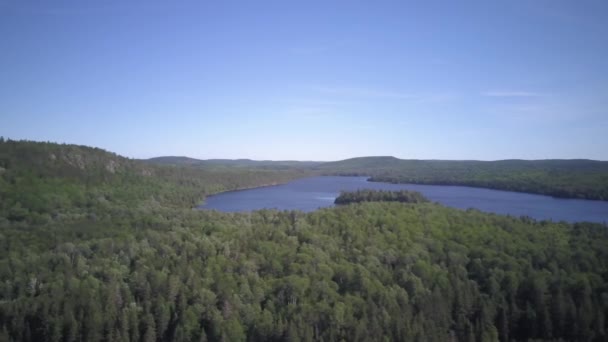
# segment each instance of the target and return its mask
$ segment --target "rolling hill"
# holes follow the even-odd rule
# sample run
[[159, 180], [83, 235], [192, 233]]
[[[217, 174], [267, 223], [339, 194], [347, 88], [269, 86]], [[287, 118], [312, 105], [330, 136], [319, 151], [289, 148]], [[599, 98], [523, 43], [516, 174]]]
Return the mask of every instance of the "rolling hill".
[[153, 164], [176, 165], [186, 165], [206, 167], [227, 168], [249, 168], [282, 170], [291, 169], [303, 169], [317, 166], [323, 162], [305, 161], [280, 161], [262, 160], [240, 159], [208, 159], [204, 160], [178, 156], [162, 156], [143, 160], [144, 162]]

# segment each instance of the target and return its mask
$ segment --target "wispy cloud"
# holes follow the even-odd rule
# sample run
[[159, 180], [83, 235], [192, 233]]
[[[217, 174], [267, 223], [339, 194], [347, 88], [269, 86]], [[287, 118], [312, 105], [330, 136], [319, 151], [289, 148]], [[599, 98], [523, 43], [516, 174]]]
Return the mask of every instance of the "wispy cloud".
[[329, 47], [325, 46], [296, 46], [289, 48], [289, 52], [296, 55], [309, 55], [314, 54], [323, 53], [329, 50]]
[[316, 120], [325, 118], [336, 115], [336, 111], [330, 108], [309, 106], [304, 106], [302, 107], [290, 107], [282, 110], [282, 115], [288, 117], [303, 119], [307, 119]]
[[313, 42], [296, 42], [292, 45], [287, 48], [287, 52], [294, 55], [299, 55], [303, 56], [312, 55], [319, 55], [324, 54], [330, 52], [334, 52], [342, 50], [347, 49], [352, 46], [355, 41], [351, 39], [347, 38], [341, 38], [339, 39], [318, 39]]
[[409, 93], [383, 89], [364, 88], [344, 87], [313, 86], [313, 90], [326, 94], [354, 97], [379, 98], [406, 99], [418, 99], [420, 96], [416, 94]]
[[308, 88], [318, 93], [331, 96], [335, 98], [338, 97], [356, 102], [360, 101], [377, 100], [389, 100], [406, 101], [412, 103], [438, 103], [455, 101], [461, 98], [462, 94], [451, 92], [414, 92], [405, 92], [392, 89], [380, 88], [358, 87], [349, 87], [321, 86], [317, 85]]
[[355, 104], [351, 101], [345, 100], [333, 100], [313, 98], [303, 97], [289, 97], [285, 98], [274, 99], [278, 104], [282, 105], [286, 105], [302, 107], [336, 107], [352, 105]]
[[539, 97], [544, 96], [543, 94], [535, 92], [523, 91], [487, 91], [482, 93], [483, 96], [492, 97]]
[[586, 110], [562, 104], [558, 105], [553, 104], [545, 105], [540, 105], [512, 105], [494, 106], [486, 108], [485, 112], [492, 115], [498, 120], [520, 124], [532, 125], [562, 124], [566, 123], [583, 122], [594, 115]]

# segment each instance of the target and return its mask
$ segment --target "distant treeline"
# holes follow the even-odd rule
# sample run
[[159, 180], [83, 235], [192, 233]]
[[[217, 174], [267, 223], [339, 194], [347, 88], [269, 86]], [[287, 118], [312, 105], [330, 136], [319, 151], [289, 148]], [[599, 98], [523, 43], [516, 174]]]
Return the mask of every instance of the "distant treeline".
[[334, 203], [342, 205], [344, 204], [366, 202], [376, 202], [380, 201], [391, 202], [414, 203], [419, 203], [428, 202], [428, 200], [419, 192], [403, 190], [397, 191], [372, 190], [364, 189], [365, 190], [360, 190], [348, 192], [341, 192], [339, 196], [335, 199]]
[[329, 163], [324, 163], [314, 168], [326, 174], [371, 176], [370, 180], [381, 182], [447, 185], [460, 185], [541, 194], [557, 197], [602, 200], [608, 200], [608, 162], [588, 160], [507, 160], [487, 162], [483, 161], [402, 160], [390, 157], [364, 157]]

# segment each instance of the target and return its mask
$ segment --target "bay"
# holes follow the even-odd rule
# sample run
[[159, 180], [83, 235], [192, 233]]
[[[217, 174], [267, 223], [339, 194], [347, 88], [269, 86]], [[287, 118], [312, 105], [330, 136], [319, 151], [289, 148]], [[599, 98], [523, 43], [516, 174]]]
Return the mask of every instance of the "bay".
[[506, 191], [459, 186], [406, 184], [394, 184], [378, 182], [369, 182], [366, 177], [321, 176], [300, 179], [284, 184], [222, 193], [208, 197], [205, 202], [199, 209], [216, 210], [227, 212], [242, 212], [262, 209], [299, 210], [307, 212], [334, 205], [334, 200], [341, 191], [353, 191], [359, 189], [394, 190], [411, 190], [420, 192], [430, 200], [446, 206], [462, 209], [474, 208], [486, 212], [516, 216], [527, 216], [541, 220], [546, 219], [573, 222], [584, 221], [604, 223], [608, 221], [608, 202], [588, 200], [555, 198], [548, 196]]

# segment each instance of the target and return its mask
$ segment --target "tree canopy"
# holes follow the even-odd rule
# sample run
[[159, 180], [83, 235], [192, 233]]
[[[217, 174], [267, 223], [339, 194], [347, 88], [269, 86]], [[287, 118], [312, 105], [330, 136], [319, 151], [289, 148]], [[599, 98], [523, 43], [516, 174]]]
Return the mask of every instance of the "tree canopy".
[[[542, 221], [446, 208], [405, 192], [406, 201], [400, 201], [398, 193], [364, 191], [349, 195], [352, 203], [310, 212], [263, 210], [247, 213], [224, 213], [190, 209], [201, 195], [236, 187], [260, 185], [297, 177], [298, 173], [244, 169], [219, 175], [199, 168], [150, 166], [90, 148], [29, 143], [3, 142], [23, 146], [0, 147], [3, 171], [0, 175], [0, 340], [29, 341], [372, 341], [486, 341], [543, 340], [604, 341], [608, 339], [608, 226], [596, 224]], [[114, 160], [113, 173], [106, 167]]]

